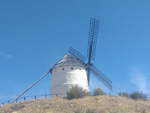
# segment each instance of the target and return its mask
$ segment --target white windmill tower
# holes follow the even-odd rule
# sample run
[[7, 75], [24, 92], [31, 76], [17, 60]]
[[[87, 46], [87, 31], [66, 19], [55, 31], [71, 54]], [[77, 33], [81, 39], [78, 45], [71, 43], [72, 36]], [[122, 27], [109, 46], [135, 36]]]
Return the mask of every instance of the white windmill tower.
[[58, 97], [66, 96], [66, 92], [73, 86], [77, 85], [88, 91], [89, 91], [88, 82], [87, 78], [86, 69], [84, 64], [85, 63], [75, 58], [69, 53], [67, 53], [64, 57], [51, 68], [52, 77], [51, 78], [51, 96], [53, 97], [57, 96]]
[[67, 91], [74, 85], [77, 85], [88, 91], [89, 91], [90, 73], [91, 72], [108, 88], [112, 91], [112, 83], [110, 79], [109, 79], [99, 70], [91, 63], [91, 60], [94, 60], [95, 58], [96, 43], [98, 34], [99, 22], [99, 20], [94, 19], [90, 19], [89, 36], [88, 45], [87, 58], [88, 56], [88, 61], [86, 64], [85, 61], [86, 57], [85, 57], [73, 48], [70, 48], [67, 54], [58, 62], [46, 73], [28, 88], [23, 92], [15, 99], [10, 103], [12, 103], [19, 98], [25, 93], [42, 79], [50, 72], [52, 73], [51, 84], [51, 96], [60, 96], [58, 97], [66, 96]]

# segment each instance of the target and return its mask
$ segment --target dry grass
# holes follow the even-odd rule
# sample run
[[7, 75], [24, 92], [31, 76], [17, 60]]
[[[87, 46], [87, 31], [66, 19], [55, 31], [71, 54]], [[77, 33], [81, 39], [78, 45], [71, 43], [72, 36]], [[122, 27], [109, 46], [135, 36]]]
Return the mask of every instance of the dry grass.
[[85, 97], [85, 98], [69, 100], [61, 98], [54, 98], [44, 99], [30, 100], [13, 104], [5, 105], [0, 107], [0, 113], [42, 113], [150, 113], [150, 101], [148, 100], [145, 101], [141, 100], [134, 100], [127, 98], [123, 97], [111, 96], [98, 96], [94, 97]]

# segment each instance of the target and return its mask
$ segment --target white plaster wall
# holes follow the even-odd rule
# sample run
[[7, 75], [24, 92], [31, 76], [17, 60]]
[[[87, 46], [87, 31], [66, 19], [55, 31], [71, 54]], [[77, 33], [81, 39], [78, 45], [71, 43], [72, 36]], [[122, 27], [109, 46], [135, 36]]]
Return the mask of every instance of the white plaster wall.
[[[67, 91], [71, 88], [71, 86], [76, 85], [77, 85], [88, 91], [89, 91], [88, 83], [87, 78], [86, 71], [84, 67], [78, 66], [62, 66], [60, 67], [54, 68], [52, 71], [51, 86], [51, 94], [57, 94], [58, 97], [66, 96]], [[57, 95], [52, 95], [53, 97]], [[65, 94], [60, 94], [60, 93], [64, 93]], [[73, 71], [71, 68], [73, 67]], [[64, 70], [61, 69], [65, 68], [64, 69]]]

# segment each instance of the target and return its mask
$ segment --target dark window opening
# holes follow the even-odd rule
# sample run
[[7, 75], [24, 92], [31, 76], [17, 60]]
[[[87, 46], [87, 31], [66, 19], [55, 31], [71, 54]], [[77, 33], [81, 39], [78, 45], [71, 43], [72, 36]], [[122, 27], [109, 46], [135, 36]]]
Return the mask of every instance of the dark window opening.
[[71, 67], [71, 71], [72, 70], [75, 68]]
[[62, 70], [65, 70], [63, 67]]

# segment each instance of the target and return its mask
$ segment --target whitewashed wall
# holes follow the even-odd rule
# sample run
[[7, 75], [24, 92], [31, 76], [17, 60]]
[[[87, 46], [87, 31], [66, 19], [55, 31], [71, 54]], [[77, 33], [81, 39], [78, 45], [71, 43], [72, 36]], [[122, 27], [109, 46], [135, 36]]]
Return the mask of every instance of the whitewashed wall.
[[[59, 93], [63, 93], [66, 94], [69, 89], [70, 89], [72, 85], [77, 85], [88, 91], [89, 91], [88, 83], [87, 78], [86, 71], [84, 67], [78, 66], [60, 66], [62, 67], [57, 67], [52, 70], [51, 86], [51, 94], [59, 94], [56, 96], [60, 97], [65, 96], [67, 96]], [[53, 97], [57, 95], [53, 95], [52, 95]]]

